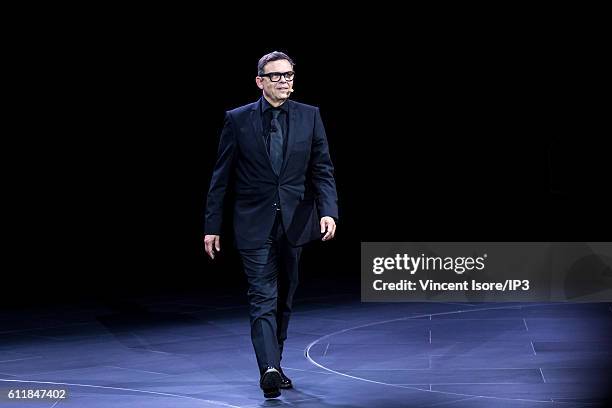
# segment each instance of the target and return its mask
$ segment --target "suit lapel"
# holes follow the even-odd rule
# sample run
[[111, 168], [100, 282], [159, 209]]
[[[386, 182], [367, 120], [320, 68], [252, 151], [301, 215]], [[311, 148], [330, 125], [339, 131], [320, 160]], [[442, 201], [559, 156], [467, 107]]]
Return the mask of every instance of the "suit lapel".
[[260, 106], [261, 100], [254, 103], [250, 113], [251, 117], [250, 121], [253, 128], [253, 131], [255, 136], [256, 142], [265, 158], [270, 170], [275, 174], [270, 159], [265, 143], [264, 139], [264, 135], [263, 126], [261, 118]]

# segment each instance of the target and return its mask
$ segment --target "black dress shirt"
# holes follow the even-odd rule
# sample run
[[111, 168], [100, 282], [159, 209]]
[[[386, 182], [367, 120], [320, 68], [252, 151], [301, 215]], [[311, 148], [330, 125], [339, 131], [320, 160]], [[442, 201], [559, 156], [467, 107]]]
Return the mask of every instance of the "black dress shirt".
[[289, 111], [287, 100], [283, 104], [276, 108], [269, 104], [265, 97], [261, 97], [261, 108], [262, 122], [267, 152], [270, 153], [270, 132], [272, 117], [272, 110], [279, 110], [280, 112], [278, 118], [281, 125], [284, 143], [283, 144], [283, 157], [285, 157], [287, 143], [288, 121], [288, 109]]

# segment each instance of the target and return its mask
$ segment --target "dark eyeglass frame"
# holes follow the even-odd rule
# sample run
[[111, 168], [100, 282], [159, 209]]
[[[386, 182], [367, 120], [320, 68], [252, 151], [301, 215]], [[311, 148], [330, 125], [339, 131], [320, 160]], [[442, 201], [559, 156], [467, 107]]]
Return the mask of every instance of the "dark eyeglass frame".
[[[295, 73], [294, 71], [289, 71], [285, 72], [272, 72], [259, 75], [261, 77], [268, 77], [268, 79], [272, 82], [279, 82], [282, 76], [283, 77], [284, 77], [287, 82], [289, 82], [293, 81]], [[271, 76], [278, 76], [278, 80], [273, 80]], [[291, 75], [291, 79], [287, 78], [287, 75]]]

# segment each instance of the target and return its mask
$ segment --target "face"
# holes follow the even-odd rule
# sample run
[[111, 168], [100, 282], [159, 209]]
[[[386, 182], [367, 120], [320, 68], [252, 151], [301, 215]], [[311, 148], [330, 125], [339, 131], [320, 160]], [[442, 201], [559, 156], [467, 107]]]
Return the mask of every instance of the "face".
[[[287, 81], [283, 75], [278, 82], [272, 82], [269, 77], [264, 76], [262, 77], [258, 76], [256, 79], [257, 86], [264, 91], [262, 92], [267, 98], [275, 103], [281, 103], [290, 97], [289, 89], [293, 88], [293, 81]], [[283, 73], [293, 70], [290, 62], [286, 60], [278, 60], [267, 63], [264, 67], [264, 73], [278, 72]]]

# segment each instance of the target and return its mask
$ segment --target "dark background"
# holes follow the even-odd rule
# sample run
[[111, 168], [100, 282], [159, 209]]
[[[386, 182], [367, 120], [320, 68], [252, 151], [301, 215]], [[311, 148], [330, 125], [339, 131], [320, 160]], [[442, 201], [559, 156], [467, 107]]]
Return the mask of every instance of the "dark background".
[[610, 163], [599, 122], [604, 109], [596, 97], [602, 66], [600, 53], [572, 35], [538, 30], [462, 30], [440, 33], [434, 29], [402, 33], [364, 31], [329, 33], [300, 43], [290, 36], [266, 40], [266, 34], [238, 38], [194, 32], [178, 26], [173, 30], [133, 30], [117, 33], [110, 29], [82, 38], [74, 28], [53, 36], [38, 36], [22, 52], [27, 59], [17, 61], [22, 89], [14, 101], [19, 124], [5, 152], [12, 163], [6, 172], [10, 228], [6, 230], [8, 266], [4, 273], [4, 304], [20, 306], [86, 300], [112, 301], [147, 295], [175, 293], [244, 293], [246, 286], [229, 234], [222, 237], [223, 253], [215, 263], [205, 258], [202, 246], [202, 216], [225, 110], [255, 101], [261, 95], [254, 82], [258, 58], [274, 50], [285, 51], [296, 60], [295, 100], [320, 106], [336, 170], [340, 215], [336, 240], [311, 245], [304, 251], [302, 285], [322, 291], [358, 291], [360, 241], [574, 241], [609, 240], [609, 209], [604, 208]]

